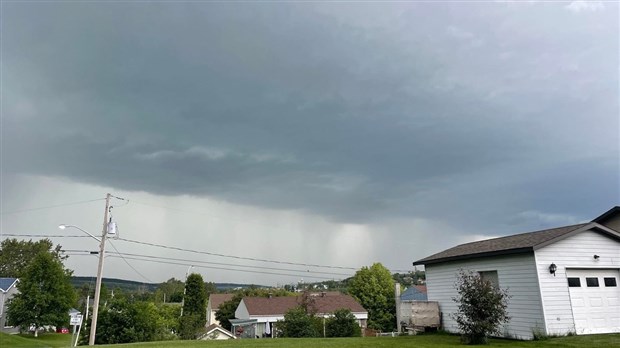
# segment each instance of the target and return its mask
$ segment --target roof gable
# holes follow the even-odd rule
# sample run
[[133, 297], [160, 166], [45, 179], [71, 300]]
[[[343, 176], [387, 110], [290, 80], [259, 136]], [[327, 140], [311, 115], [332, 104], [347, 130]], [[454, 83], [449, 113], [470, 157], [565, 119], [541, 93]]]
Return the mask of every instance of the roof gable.
[[16, 278], [0, 278], [0, 291], [7, 292], [18, 282], [18, 279]]
[[613, 239], [620, 240], [620, 234], [608, 228], [597, 223], [586, 223], [526, 233], [462, 244], [414, 262], [413, 265], [424, 264], [431, 264], [456, 260], [490, 256], [511, 254], [529, 252], [553, 243], [578, 233], [588, 230], [593, 230], [597, 232], [602, 233]]

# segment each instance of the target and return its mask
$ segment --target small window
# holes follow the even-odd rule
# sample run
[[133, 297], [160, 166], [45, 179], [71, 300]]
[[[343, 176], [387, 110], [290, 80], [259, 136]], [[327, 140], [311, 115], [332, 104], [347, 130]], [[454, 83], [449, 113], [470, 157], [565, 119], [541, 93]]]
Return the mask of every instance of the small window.
[[568, 280], [568, 286], [571, 287], [581, 287], [580, 280], [580, 278], [576, 277], [569, 277]]
[[616, 287], [617, 285], [616, 278], [612, 277], [605, 277], [604, 280], [605, 287]]
[[586, 277], [586, 281], [587, 287], [599, 287], [599, 283], [598, 278], [594, 277]]
[[499, 283], [498, 272], [496, 271], [482, 271], [478, 272], [481, 279], [487, 281], [489, 281], [494, 287], [499, 288]]

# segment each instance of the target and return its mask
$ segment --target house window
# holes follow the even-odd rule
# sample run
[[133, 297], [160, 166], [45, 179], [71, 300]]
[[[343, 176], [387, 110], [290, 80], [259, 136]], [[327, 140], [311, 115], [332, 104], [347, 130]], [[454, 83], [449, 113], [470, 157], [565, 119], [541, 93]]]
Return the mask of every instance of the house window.
[[616, 287], [617, 285], [616, 278], [612, 277], [605, 277], [604, 280], [605, 287]]
[[599, 283], [598, 278], [594, 277], [586, 277], [586, 281], [587, 287], [599, 287]]
[[568, 280], [568, 286], [571, 287], [579, 287], [581, 286], [580, 282], [580, 278], [576, 277], [569, 277]]
[[488, 281], [494, 286], [498, 288], [499, 288], [498, 272], [496, 271], [481, 271], [479, 272], [478, 272], [482, 280]]

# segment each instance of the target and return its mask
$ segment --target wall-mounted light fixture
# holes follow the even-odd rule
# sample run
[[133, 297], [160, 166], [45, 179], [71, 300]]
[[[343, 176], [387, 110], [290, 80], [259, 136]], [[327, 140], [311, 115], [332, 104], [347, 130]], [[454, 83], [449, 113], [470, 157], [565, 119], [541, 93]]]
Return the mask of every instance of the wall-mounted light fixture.
[[595, 254], [594, 257], [593, 255], [594, 260], [598, 260], [600, 257], [600, 256]]
[[557, 269], [557, 267], [553, 262], [549, 267], [549, 269], [550, 273], [554, 275], [555, 277], [555, 273]]

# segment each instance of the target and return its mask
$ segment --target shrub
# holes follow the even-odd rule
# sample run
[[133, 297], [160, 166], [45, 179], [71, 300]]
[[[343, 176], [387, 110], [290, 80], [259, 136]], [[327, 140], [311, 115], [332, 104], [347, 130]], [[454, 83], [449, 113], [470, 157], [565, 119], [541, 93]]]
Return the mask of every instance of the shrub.
[[497, 287], [487, 280], [481, 278], [478, 274], [471, 271], [465, 271], [461, 270], [457, 276], [457, 280], [455, 284], [458, 294], [453, 300], [457, 303], [457, 312], [452, 316], [461, 331], [463, 342], [467, 344], [479, 344], [486, 343], [489, 335], [500, 335], [500, 325], [507, 322], [511, 319], [507, 314], [508, 301], [510, 297], [507, 290]]
[[317, 329], [319, 320], [315, 316], [306, 313], [304, 309], [299, 306], [288, 311], [284, 316], [284, 321], [278, 322], [278, 327], [281, 331], [282, 337], [292, 337], [296, 338], [307, 337], [320, 337]]
[[339, 309], [334, 312], [334, 316], [328, 319], [327, 320], [325, 325], [326, 337], [357, 337], [361, 336], [361, 329], [357, 322], [355, 317], [349, 309]]

